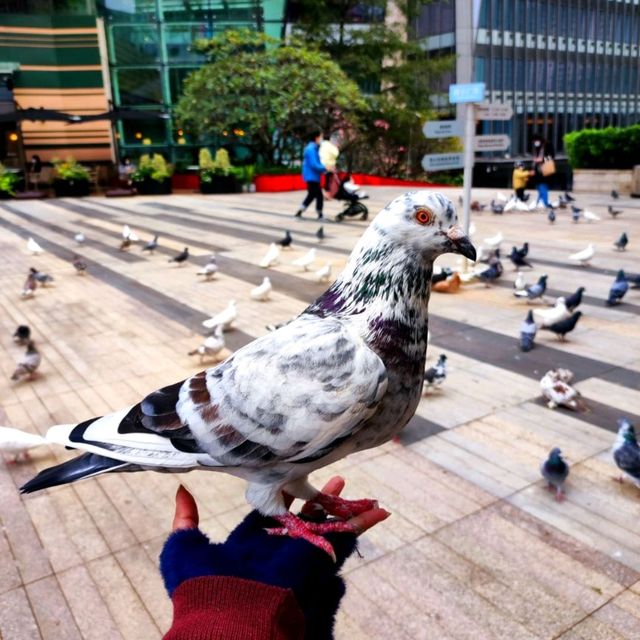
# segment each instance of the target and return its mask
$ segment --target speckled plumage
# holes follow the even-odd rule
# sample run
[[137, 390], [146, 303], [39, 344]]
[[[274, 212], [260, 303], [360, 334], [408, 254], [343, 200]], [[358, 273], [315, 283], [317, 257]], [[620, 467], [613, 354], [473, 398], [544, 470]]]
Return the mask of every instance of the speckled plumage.
[[618, 421], [619, 428], [617, 438], [613, 448], [613, 454], [614, 460], [619, 469], [625, 473], [633, 482], [640, 486], [640, 448], [638, 444], [634, 427], [625, 417]]

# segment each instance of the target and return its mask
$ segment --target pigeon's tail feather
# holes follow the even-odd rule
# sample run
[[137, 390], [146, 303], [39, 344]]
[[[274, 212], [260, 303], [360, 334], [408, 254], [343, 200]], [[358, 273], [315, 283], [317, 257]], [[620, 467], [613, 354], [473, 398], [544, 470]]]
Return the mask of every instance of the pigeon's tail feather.
[[86, 453], [78, 457], [56, 466], [44, 470], [20, 488], [21, 493], [30, 493], [44, 489], [69, 483], [82, 479], [113, 471], [123, 471], [125, 467], [130, 467], [131, 472], [140, 468], [130, 463], [92, 453]]

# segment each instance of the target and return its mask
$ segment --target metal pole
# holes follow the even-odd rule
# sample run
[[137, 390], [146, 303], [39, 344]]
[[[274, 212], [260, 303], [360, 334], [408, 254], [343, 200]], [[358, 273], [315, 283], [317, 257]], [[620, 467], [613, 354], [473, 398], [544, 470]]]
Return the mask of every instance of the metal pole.
[[474, 159], [475, 112], [474, 103], [467, 103], [465, 110], [464, 154], [463, 190], [463, 227], [465, 234], [469, 234], [470, 220], [470, 210], [472, 179]]

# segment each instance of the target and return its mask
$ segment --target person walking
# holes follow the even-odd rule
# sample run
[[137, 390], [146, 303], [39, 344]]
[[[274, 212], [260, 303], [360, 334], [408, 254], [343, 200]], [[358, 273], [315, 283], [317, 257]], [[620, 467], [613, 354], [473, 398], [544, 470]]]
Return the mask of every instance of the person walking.
[[314, 130], [311, 134], [309, 143], [305, 146], [302, 169], [302, 176], [307, 186], [307, 195], [295, 215], [295, 217], [301, 218], [302, 214], [315, 199], [316, 203], [316, 211], [318, 219], [323, 219], [323, 194], [321, 186], [321, 179], [322, 175], [326, 170], [320, 159], [319, 152], [320, 143], [322, 139], [322, 133], [318, 130]]
[[534, 134], [532, 139], [533, 149], [533, 158], [535, 174], [535, 182], [538, 194], [538, 201], [542, 201], [546, 208], [553, 208], [550, 203], [548, 194], [549, 190], [549, 184], [551, 177], [555, 174], [555, 170], [554, 150], [552, 145], [546, 141], [544, 137], [539, 134]]

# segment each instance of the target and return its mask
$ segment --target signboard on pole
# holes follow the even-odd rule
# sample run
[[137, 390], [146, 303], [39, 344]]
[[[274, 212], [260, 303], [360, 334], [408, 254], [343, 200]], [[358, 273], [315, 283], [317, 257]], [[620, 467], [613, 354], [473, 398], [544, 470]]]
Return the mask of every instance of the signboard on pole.
[[424, 156], [421, 163], [424, 170], [428, 172], [460, 168], [464, 167], [464, 157], [463, 153], [444, 153], [440, 154], [429, 154]]
[[511, 104], [507, 103], [501, 103], [494, 102], [490, 103], [483, 103], [476, 105], [475, 115], [478, 120], [508, 120], [512, 118], [513, 114], [513, 108]]
[[424, 124], [423, 128], [423, 132], [426, 138], [443, 138], [463, 135], [463, 126], [461, 122], [457, 120], [444, 120], [442, 121], [429, 121]]
[[499, 135], [483, 135], [475, 136], [473, 140], [473, 148], [475, 152], [486, 151], [505, 151], [511, 144], [510, 136], [501, 134]]
[[455, 84], [449, 85], [449, 102], [453, 104], [462, 103], [471, 103], [484, 101], [485, 93], [485, 83], [481, 82], [475, 83]]

